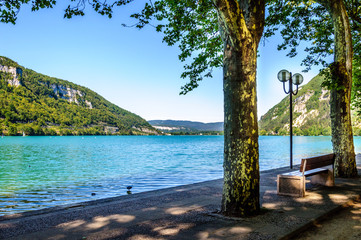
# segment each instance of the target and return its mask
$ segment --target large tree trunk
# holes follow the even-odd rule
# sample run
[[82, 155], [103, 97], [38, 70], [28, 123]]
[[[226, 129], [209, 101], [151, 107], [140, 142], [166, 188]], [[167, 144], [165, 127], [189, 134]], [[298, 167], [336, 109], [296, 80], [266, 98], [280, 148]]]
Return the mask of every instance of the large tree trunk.
[[353, 56], [352, 39], [349, 20], [343, 0], [332, 0], [328, 1], [321, 1], [328, 10], [331, 16], [334, 25], [335, 45], [334, 63], [330, 66], [333, 86], [331, 90], [331, 97], [330, 101], [331, 109], [331, 120], [332, 138], [333, 150], [336, 156], [335, 163], [335, 175], [339, 177], [352, 177], [357, 176], [357, 172], [353, 139], [353, 134], [351, 122], [351, 111], [350, 107], [352, 80], [352, 62]]
[[220, 28], [224, 45], [223, 73], [224, 83], [224, 139], [224, 181], [222, 203], [222, 212], [224, 215], [237, 217], [254, 215], [258, 213], [260, 208], [259, 199], [259, 164], [258, 139], [256, 84], [257, 50], [259, 41], [262, 35], [264, 23], [264, 0], [246, 0], [240, 1], [214, 0], [218, 12]]
[[242, 216], [256, 214], [259, 210], [259, 164], [258, 141], [257, 109], [256, 100], [256, 47], [250, 48], [246, 56], [235, 50], [228, 44], [224, 52], [224, 159], [224, 181], [222, 205], [222, 210], [226, 215], [235, 216]]

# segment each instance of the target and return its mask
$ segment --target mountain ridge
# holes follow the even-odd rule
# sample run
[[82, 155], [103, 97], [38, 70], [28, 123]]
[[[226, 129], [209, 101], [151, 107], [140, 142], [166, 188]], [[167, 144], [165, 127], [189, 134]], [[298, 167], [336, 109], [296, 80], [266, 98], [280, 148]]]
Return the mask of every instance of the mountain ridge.
[[90, 89], [62, 79], [47, 76], [21, 66], [14, 61], [6, 57], [0, 56], [0, 134], [11, 135], [18, 135], [22, 133], [26, 135], [90, 135], [107, 134], [130, 135], [159, 134], [148, 122], [139, 116], [117, 106]]
[[167, 132], [188, 132], [192, 133], [199, 132], [219, 132], [223, 131], [223, 122], [204, 123], [202, 122], [195, 121], [177, 120], [151, 120], [147, 122], [160, 131]]

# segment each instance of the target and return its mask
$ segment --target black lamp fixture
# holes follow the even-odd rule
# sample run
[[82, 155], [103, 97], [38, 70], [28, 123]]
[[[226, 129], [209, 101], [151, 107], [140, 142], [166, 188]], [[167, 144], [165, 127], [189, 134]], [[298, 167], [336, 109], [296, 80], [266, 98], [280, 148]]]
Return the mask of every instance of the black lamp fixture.
[[[278, 80], [283, 83], [283, 86], [284, 92], [290, 96], [290, 167], [292, 170], [293, 166], [293, 138], [292, 121], [293, 117], [292, 102], [292, 97], [293, 95], [297, 95], [298, 91], [298, 87], [303, 81], [303, 77], [301, 74], [297, 73], [293, 75], [292, 74], [292, 73], [286, 70], [280, 70], [278, 74]], [[286, 82], [289, 82], [289, 87], [288, 92], [286, 89]], [[294, 93], [293, 89], [293, 85], [297, 86], [296, 87], [296, 91]]]

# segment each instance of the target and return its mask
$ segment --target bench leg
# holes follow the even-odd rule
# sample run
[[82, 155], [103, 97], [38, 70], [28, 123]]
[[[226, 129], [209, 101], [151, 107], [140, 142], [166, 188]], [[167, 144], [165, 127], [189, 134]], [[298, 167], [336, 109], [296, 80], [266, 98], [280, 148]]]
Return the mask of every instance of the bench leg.
[[329, 171], [325, 173], [321, 173], [310, 177], [311, 183], [314, 184], [318, 184], [331, 187], [335, 185], [334, 182], [334, 174], [332, 170], [329, 170]]
[[294, 176], [282, 175], [278, 175], [277, 178], [277, 193], [278, 195], [282, 195], [298, 197], [304, 197], [305, 195], [305, 177], [303, 176]]

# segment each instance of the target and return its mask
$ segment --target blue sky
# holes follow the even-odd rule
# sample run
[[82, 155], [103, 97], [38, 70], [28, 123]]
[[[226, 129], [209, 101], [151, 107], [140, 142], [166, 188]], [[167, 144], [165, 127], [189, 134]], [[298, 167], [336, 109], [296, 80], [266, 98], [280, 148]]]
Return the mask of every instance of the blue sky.
[[[216, 70], [212, 79], [207, 79], [201, 83], [199, 87], [185, 96], [179, 94], [180, 88], [187, 81], [180, 78], [184, 66], [178, 59], [178, 47], [170, 47], [162, 42], [162, 34], [158, 33], [151, 27], [147, 27], [143, 30], [121, 27], [122, 22], [130, 25], [135, 22], [128, 16], [141, 8], [140, 0], [130, 5], [116, 9], [112, 19], [94, 13], [88, 5], [85, 17], [76, 17], [72, 19], [62, 19], [66, 5], [59, 4], [53, 9], [47, 9], [36, 12], [31, 12], [28, 6], [24, 6], [19, 13], [16, 25], [0, 23], [0, 54], [16, 61], [21, 65], [47, 75], [70, 81], [89, 88], [121, 107], [139, 115], [147, 120], [163, 119], [186, 120], [208, 122], [223, 121], [223, 100], [222, 69]], [[286, 52], [277, 52], [276, 45], [282, 40], [277, 36], [267, 40], [265, 45], [261, 44], [259, 50], [257, 81], [258, 90], [258, 117], [266, 113], [268, 109], [285, 97], [281, 84], [277, 79], [277, 72], [282, 69], [287, 69], [293, 73], [300, 72], [304, 69], [300, 65], [302, 54], [297, 58], [290, 59], [285, 56]], [[303, 74], [306, 83], [318, 73], [318, 69], [314, 68], [309, 73]]]

